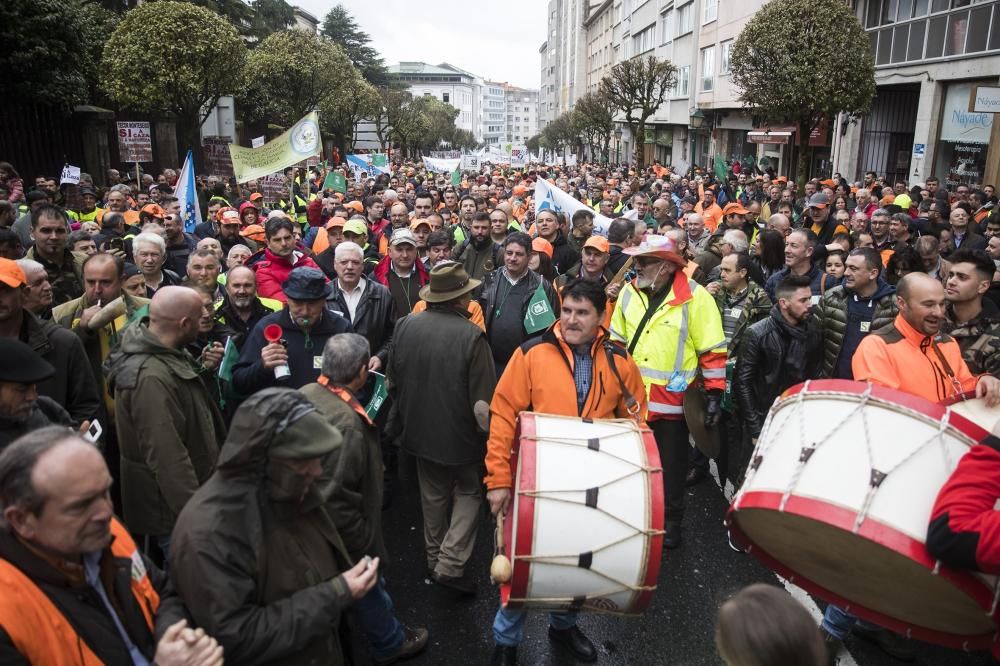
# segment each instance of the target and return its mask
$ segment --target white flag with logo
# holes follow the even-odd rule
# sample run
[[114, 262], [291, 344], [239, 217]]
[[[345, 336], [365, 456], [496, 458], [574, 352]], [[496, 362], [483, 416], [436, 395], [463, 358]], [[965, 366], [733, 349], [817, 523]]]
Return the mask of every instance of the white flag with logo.
[[575, 212], [582, 209], [589, 210], [594, 214], [594, 234], [606, 236], [611, 219], [597, 213], [567, 193], [540, 178], [536, 183], [534, 194], [536, 215], [544, 210], [551, 210], [564, 213], [570, 220]]

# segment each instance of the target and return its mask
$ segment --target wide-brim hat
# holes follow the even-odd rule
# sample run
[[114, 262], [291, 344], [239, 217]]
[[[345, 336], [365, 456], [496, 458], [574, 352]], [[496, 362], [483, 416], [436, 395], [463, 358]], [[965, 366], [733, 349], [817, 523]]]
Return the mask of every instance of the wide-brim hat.
[[687, 261], [680, 255], [677, 252], [675, 243], [668, 237], [660, 235], [647, 235], [639, 246], [623, 249], [623, 253], [635, 257], [655, 257], [666, 261], [670, 261], [674, 263], [678, 266], [683, 267], [687, 265]]
[[427, 303], [438, 303], [450, 301], [474, 290], [480, 285], [482, 281], [470, 277], [462, 264], [455, 262], [440, 262], [430, 272], [430, 281], [419, 290], [419, 297]]

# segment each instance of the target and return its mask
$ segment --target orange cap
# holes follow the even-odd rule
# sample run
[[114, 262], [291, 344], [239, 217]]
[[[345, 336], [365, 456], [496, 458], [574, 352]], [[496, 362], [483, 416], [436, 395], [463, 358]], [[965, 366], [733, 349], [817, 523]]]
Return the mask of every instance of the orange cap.
[[165, 213], [164, 209], [157, 204], [151, 203], [142, 207], [140, 211], [142, 213], [146, 213], [156, 218], [160, 218], [161, 219], [165, 217]]
[[342, 227], [346, 224], [346, 220], [342, 217], [338, 216], [332, 216], [325, 225], [325, 228]]
[[235, 208], [229, 207], [224, 207], [219, 210], [217, 214], [217, 220], [222, 224], [240, 224], [240, 218], [239, 213]]
[[251, 224], [244, 228], [240, 233], [244, 237], [259, 242], [265, 242], [265, 232], [264, 227], [258, 224]]
[[891, 193], [884, 195], [880, 202], [884, 206], [894, 204], [895, 199], [895, 195]]
[[414, 231], [419, 227], [423, 225], [428, 227], [430, 229], [431, 226], [429, 222], [426, 218], [415, 218], [410, 222], [409, 229], [412, 231]]
[[584, 248], [592, 248], [604, 253], [609, 253], [610, 249], [608, 240], [606, 238], [599, 236], [590, 236], [583, 245]]
[[827, 187], [834, 188], [836, 187], [837, 183], [832, 179], [827, 179], [820, 181], [820, 184]]
[[254, 192], [256, 193], [252, 193], [249, 197], [249, 201], [253, 202], [254, 201], [262, 200], [263, 198], [263, 194], [259, 192]]
[[363, 214], [364, 210], [363, 204], [358, 201], [351, 201], [344, 204], [344, 207], [354, 211], [359, 214]]
[[744, 215], [748, 214], [748, 211], [739, 203], [733, 202], [729, 202], [723, 209], [723, 215], [737, 214]]
[[532, 250], [536, 252], [541, 252], [546, 254], [551, 259], [553, 256], [554, 251], [552, 246], [546, 239], [539, 237], [535, 237], [532, 242]]
[[14, 288], [20, 287], [26, 283], [26, 277], [21, 267], [15, 261], [4, 258], [0, 258], [0, 281], [9, 287]]

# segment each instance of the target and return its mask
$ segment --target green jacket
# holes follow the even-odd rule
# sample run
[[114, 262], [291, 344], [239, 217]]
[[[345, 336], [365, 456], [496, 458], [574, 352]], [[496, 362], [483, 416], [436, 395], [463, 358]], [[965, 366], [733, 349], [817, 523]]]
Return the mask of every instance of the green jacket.
[[[822, 331], [824, 356], [823, 363], [823, 376], [828, 378], [834, 376], [839, 356], [843, 345], [848, 323], [848, 298], [854, 294], [844, 286], [839, 285], [826, 291], [814, 309], [814, 314]], [[873, 296], [874, 306], [869, 331], [873, 332], [883, 327], [893, 323], [898, 312], [895, 295], [895, 289], [880, 277], [878, 288]]]
[[383, 468], [381, 446], [377, 429], [366, 421], [345, 402], [326, 387], [318, 383], [311, 383], [299, 390], [343, 436], [343, 445], [324, 460], [324, 475], [321, 481], [327, 498], [326, 509], [333, 520], [348, 552], [355, 562], [367, 555], [380, 558], [384, 564], [388, 562], [382, 531]]
[[121, 483], [124, 520], [131, 532], [146, 535], [169, 535], [180, 511], [198, 488], [212, 473], [225, 432], [222, 416], [198, 372], [194, 361], [187, 352], [164, 346], [148, 329], [148, 319], [122, 332], [119, 347], [111, 353], [105, 366], [115, 403], [115, 419], [121, 459]]
[[987, 373], [1000, 377], [1000, 312], [991, 300], [983, 299], [982, 309], [978, 316], [961, 326], [955, 326], [954, 310], [949, 306], [947, 310], [947, 321], [942, 322], [941, 330], [955, 338], [960, 346], [963, 358], [973, 374]]
[[727, 346], [730, 358], [736, 358], [740, 342], [747, 327], [769, 316], [772, 303], [764, 289], [754, 281], [750, 280], [746, 292], [741, 295], [734, 295], [725, 288], [720, 286], [714, 297], [720, 311], [720, 315], [724, 314], [726, 309], [740, 308], [740, 314], [731, 339]]

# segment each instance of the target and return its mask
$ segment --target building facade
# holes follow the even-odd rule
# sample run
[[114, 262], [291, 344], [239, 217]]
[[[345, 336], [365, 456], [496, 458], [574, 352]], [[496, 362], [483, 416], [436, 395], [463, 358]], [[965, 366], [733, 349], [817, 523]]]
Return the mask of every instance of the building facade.
[[483, 82], [481, 78], [447, 63], [436, 65], [410, 61], [388, 67], [389, 72], [397, 75], [407, 86], [414, 98], [421, 96], [432, 96], [456, 108], [459, 112], [455, 122], [457, 128], [470, 131], [478, 141], [484, 142], [484, 129], [482, 105], [483, 99]]
[[857, 3], [858, 17], [866, 31], [875, 61], [876, 95], [871, 114], [846, 127], [837, 147], [837, 171], [858, 176], [868, 171], [897, 180], [920, 183], [933, 174], [945, 185], [992, 183], [997, 177], [997, 165], [1000, 161], [1000, 138], [993, 128], [993, 114], [970, 112], [970, 95], [975, 86], [997, 86], [1000, 73], [1000, 2], [971, 2], [967, 0], [916, 0], [907, 3], [888, 0], [865, 0]]
[[506, 84], [501, 82], [485, 81], [481, 87], [481, 116], [480, 120], [482, 136], [482, 142], [487, 145], [499, 145], [506, 137], [506, 97], [504, 88]]
[[538, 90], [524, 89], [504, 83], [504, 90], [506, 114], [506, 128], [505, 143], [511, 143], [517, 145], [522, 145], [539, 132], [538, 111], [540, 94]]

